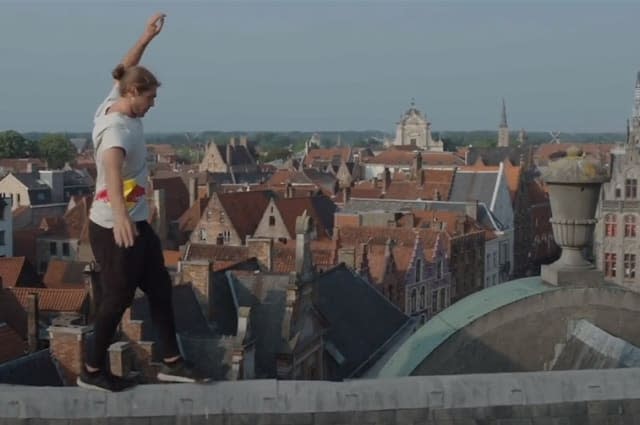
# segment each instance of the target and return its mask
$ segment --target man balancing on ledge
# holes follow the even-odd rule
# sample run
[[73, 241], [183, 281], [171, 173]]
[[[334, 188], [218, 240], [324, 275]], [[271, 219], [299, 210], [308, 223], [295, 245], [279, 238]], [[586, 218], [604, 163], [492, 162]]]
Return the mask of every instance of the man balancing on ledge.
[[165, 18], [165, 14], [157, 13], [150, 18], [141, 37], [112, 72], [116, 84], [96, 111], [92, 135], [97, 170], [96, 193], [90, 210], [89, 239], [95, 258], [100, 267], [101, 301], [97, 308], [94, 326], [95, 339], [87, 354], [87, 361], [76, 383], [82, 387], [110, 391], [119, 391], [134, 385], [133, 381], [114, 376], [107, 369], [107, 351], [124, 312], [132, 303], [136, 289], [141, 288], [147, 295], [153, 324], [158, 333], [163, 363], [157, 377], [159, 381], [176, 382], [194, 382], [202, 380], [191, 365], [183, 359], [177, 343], [172, 302], [172, 286], [170, 277], [165, 267], [160, 240], [146, 220], [149, 215], [146, 193], [148, 174], [142, 119], [154, 103], [160, 83], [150, 71], [138, 64], [148, 44], [161, 32]]

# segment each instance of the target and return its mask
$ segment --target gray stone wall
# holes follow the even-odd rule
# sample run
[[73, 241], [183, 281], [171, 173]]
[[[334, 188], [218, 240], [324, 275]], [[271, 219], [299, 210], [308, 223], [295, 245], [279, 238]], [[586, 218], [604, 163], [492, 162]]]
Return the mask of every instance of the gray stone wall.
[[257, 380], [203, 384], [176, 384], [140, 386], [122, 393], [107, 393], [76, 388], [59, 389], [0, 385], [0, 422], [4, 425], [41, 424], [226, 424], [319, 424], [390, 424], [491, 425], [631, 424], [640, 422], [640, 369], [618, 369], [557, 372], [396, 378], [380, 380], [359, 380], [340, 383], [329, 382]]

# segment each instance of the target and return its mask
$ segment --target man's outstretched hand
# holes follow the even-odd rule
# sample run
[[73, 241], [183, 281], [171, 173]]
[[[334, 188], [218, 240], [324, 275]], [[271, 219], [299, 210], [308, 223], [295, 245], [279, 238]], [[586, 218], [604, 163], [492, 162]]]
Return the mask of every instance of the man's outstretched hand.
[[161, 12], [157, 12], [148, 20], [142, 38], [148, 43], [160, 33], [163, 27], [166, 14]]

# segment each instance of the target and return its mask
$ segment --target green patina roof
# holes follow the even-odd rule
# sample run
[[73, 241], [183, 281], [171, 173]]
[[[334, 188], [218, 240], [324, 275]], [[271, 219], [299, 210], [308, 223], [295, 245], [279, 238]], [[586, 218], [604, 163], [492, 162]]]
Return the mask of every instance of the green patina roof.
[[542, 293], [559, 289], [558, 287], [544, 284], [539, 276], [516, 280], [491, 287], [475, 293], [460, 300], [434, 317], [416, 331], [393, 355], [378, 373], [379, 378], [390, 377], [409, 376], [416, 367], [435, 349], [452, 335], [472, 322], [490, 312], [504, 306], [525, 298]]

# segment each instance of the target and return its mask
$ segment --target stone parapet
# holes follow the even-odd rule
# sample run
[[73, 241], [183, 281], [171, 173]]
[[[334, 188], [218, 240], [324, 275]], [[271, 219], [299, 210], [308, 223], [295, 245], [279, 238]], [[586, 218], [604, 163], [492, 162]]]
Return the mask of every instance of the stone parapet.
[[640, 419], [640, 369], [597, 370], [414, 377], [340, 382], [255, 380], [251, 381], [222, 382], [202, 385], [190, 384], [143, 385], [121, 393], [108, 393], [68, 387], [54, 391], [50, 388], [0, 385], [0, 423], [10, 425], [37, 423], [89, 424], [94, 423], [186, 423], [219, 424], [251, 423], [270, 424], [390, 424], [446, 424], [450, 425], [480, 423], [495, 424], [579, 423], [584, 424], [637, 423]]

